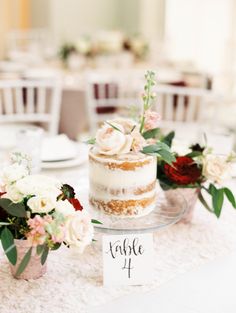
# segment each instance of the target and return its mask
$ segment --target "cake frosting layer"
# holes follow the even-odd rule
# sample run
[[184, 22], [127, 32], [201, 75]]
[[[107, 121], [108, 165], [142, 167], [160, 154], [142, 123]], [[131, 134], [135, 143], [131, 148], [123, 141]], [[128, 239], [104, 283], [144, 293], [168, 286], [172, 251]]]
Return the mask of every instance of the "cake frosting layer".
[[123, 217], [141, 216], [147, 214], [154, 209], [155, 205], [155, 196], [148, 198], [141, 199], [137, 200], [128, 200], [124, 201], [120, 200], [114, 200], [108, 201], [108, 202], [96, 199], [90, 196], [90, 203], [96, 208], [108, 214]]
[[108, 214], [123, 216], [138, 216], [143, 215], [149, 212], [155, 207], [156, 197], [156, 170], [157, 166], [155, 157], [145, 155], [141, 153], [132, 153], [114, 156], [106, 156], [98, 154], [95, 149], [91, 149], [89, 156], [89, 169], [90, 191], [90, 202], [95, 208], [103, 211]]
[[90, 154], [89, 158], [90, 176], [90, 182], [108, 187], [113, 189], [122, 188], [138, 188], [141, 186], [145, 186], [152, 183], [156, 180], [156, 161], [154, 157], [144, 155], [140, 154], [140, 160], [139, 160], [131, 154], [129, 159], [126, 155], [126, 159], [115, 159], [100, 157], [97, 155]]

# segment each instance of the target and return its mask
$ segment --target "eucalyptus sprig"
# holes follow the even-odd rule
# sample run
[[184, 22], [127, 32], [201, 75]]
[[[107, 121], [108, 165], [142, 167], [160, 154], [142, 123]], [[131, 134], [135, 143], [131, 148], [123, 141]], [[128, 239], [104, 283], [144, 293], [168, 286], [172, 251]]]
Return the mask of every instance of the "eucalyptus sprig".
[[17, 163], [19, 165], [23, 165], [26, 169], [28, 173], [29, 174], [30, 174], [32, 169], [32, 160], [31, 156], [25, 153], [16, 151], [16, 152], [11, 153], [10, 158], [11, 162], [13, 163]]
[[140, 133], [142, 134], [143, 132], [145, 120], [145, 112], [151, 108], [153, 101], [154, 100], [156, 96], [155, 93], [152, 92], [152, 87], [156, 84], [155, 77], [155, 73], [152, 71], [147, 71], [147, 73], [145, 75], [146, 83], [144, 86], [144, 93], [142, 97], [143, 101], [143, 110], [140, 122]]

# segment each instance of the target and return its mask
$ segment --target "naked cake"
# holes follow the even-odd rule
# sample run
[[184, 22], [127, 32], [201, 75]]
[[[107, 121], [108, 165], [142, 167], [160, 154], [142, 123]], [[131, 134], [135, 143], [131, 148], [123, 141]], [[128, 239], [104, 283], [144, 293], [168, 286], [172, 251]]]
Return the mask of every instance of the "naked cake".
[[156, 170], [157, 166], [155, 157], [145, 155], [141, 153], [131, 153], [112, 156], [107, 156], [97, 153], [95, 149], [91, 148], [89, 155], [89, 169], [90, 173], [89, 177], [90, 183], [90, 203], [97, 209], [101, 210], [105, 213], [122, 217], [126, 217], [139, 216], [147, 214], [154, 209], [156, 200]]

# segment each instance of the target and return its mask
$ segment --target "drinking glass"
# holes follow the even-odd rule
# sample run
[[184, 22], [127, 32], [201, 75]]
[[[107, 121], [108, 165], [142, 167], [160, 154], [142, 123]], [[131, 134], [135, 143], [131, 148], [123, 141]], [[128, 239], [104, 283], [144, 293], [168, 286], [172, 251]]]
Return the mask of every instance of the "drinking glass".
[[19, 129], [16, 135], [16, 152], [19, 152], [25, 154], [30, 157], [31, 161], [31, 172], [35, 174], [35, 173], [39, 173], [41, 170], [41, 154], [42, 142], [44, 131], [42, 128], [34, 126], [28, 126], [30, 127], [26, 127]]

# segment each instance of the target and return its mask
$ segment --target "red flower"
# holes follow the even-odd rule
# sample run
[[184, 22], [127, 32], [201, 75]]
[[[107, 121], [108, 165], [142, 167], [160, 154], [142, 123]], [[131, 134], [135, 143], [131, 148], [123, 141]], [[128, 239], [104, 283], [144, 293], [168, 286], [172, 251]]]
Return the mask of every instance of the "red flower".
[[192, 158], [184, 156], [180, 157], [177, 157], [175, 162], [171, 165], [165, 164], [164, 167], [164, 172], [168, 179], [173, 182], [179, 185], [184, 185], [193, 184], [197, 182], [201, 175], [201, 170], [199, 169], [197, 165]]
[[0, 197], [1, 199], [2, 195], [6, 194], [6, 192], [0, 192]]
[[78, 199], [74, 198], [69, 198], [68, 201], [72, 204], [76, 211], [82, 211], [83, 209], [83, 208]]

